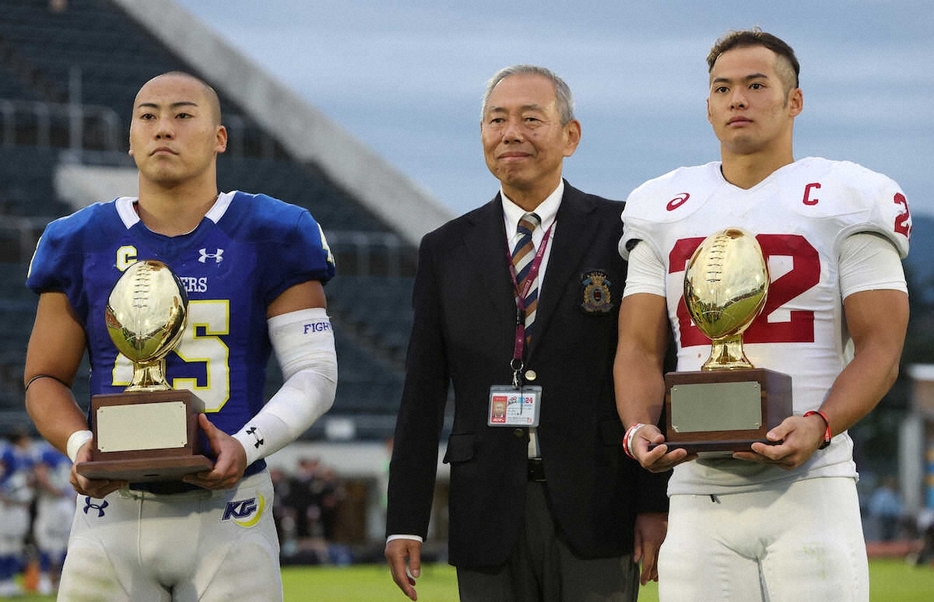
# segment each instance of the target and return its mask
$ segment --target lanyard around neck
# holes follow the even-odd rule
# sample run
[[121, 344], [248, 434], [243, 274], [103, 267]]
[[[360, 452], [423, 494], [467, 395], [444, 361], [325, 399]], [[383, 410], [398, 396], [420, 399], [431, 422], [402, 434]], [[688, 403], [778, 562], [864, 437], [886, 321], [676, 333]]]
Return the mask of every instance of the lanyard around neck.
[[518, 277], [509, 247], [508, 240], [506, 246], [508, 262], [511, 278], [516, 296], [516, 326], [514, 352], [510, 365], [513, 372], [513, 385], [518, 388], [520, 380], [520, 373], [523, 367], [523, 358], [525, 343], [525, 312], [526, 308], [525, 301], [538, 274], [555, 222], [553, 222], [546, 231], [531, 264], [527, 278], [521, 290], [518, 281]]

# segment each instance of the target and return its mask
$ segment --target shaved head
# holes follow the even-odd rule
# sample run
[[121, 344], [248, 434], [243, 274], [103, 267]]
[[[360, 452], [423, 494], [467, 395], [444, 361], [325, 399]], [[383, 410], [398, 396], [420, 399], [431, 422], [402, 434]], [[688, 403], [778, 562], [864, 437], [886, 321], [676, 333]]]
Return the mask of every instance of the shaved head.
[[[196, 83], [204, 90], [205, 97], [213, 118], [214, 125], [221, 125], [222, 118], [219, 98], [215, 90], [203, 80], [189, 73], [180, 71], [172, 71], [164, 73], [153, 78], [146, 82], [140, 90], [140, 94], [150, 83], [164, 79], [173, 78], [187, 79]], [[139, 92], [136, 99], [139, 100]]]

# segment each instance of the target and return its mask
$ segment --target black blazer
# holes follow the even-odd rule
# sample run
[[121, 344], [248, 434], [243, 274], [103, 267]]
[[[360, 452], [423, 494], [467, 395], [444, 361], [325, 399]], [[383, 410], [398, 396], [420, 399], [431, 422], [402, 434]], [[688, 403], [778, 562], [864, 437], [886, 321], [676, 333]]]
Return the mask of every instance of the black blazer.
[[[435, 483], [438, 447], [449, 383], [453, 383], [455, 405], [453, 427], [444, 460], [451, 465], [449, 559], [454, 566], [471, 568], [503, 564], [515, 546], [523, 520], [528, 430], [487, 426], [490, 385], [510, 385], [516, 310], [508, 263], [502, 203], [499, 194], [492, 201], [426, 235], [421, 242], [414, 291], [414, 324], [408, 350], [405, 384], [396, 427], [388, 494], [387, 534], [411, 534], [426, 537]], [[624, 456], [620, 445], [624, 431], [615, 406], [612, 368], [617, 339], [617, 316], [627, 268], [616, 250], [622, 232], [621, 213], [624, 204], [580, 192], [567, 184], [557, 215], [551, 251], [539, 300], [533, 338], [526, 352], [525, 370], [534, 370], [543, 392], [538, 433], [550, 507], [559, 535], [580, 558], [619, 556], [632, 552], [636, 512], [667, 512], [666, 475], [652, 475]], [[608, 280], [609, 298], [594, 297], [583, 280], [590, 273]]]

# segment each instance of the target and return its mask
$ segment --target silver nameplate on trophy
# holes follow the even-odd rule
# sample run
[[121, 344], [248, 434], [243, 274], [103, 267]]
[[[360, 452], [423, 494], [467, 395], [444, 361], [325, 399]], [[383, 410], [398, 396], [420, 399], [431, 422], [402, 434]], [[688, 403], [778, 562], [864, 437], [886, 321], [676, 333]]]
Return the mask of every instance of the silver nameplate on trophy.
[[761, 395], [760, 382], [751, 382], [730, 382], [683, 384], [671, 387], [671, 419], [672, 429], [677, 433], [710, 431], [753, 430], [762, 426]]
[[95, 415], [98, 432], [98, 449], [102, 452], [115, 452], [131, 450], [143, 450], [181, 448], [188, 444], [188, 409], [184, 401], [157, 403], [139, 403], [131, 405], [116, 405], [99, 407]]

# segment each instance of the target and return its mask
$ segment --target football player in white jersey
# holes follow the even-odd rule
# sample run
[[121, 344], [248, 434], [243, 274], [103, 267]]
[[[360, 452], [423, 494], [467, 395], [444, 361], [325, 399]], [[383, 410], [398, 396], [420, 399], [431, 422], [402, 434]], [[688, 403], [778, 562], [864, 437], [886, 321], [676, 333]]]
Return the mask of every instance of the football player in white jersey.
[[[94, 204], [48, 225], [35, 251], [26, 284], [39, 295], [37, 315], [28, 347], [25, 370], [27, 408], [42, 436], [77, 463], [90, 459], [92, 431], [70, 388], [85, 350], [90, 358], [90, 394], [117, 393], [125, 387], [128, 365], [106, 333], [104, 305], [121, 272], [137, 260], [156, 259], [166, 262], [184, 284], [189, 298], [189, 321], [177, 349], [166, 358], [166, 377], [172, 385], [196, 391], [206, 408], [199, 418], [201, 449], [214, 460], [213, 470], [184, 477], [183, 482], [138, 483], [86, 478], [72, 470], [71, 482], [79, 496], [60, 585], [60, 599], [113, 601], [282, 600], [278, 542], [272, 516], [273, 489], [264, 458], [300, 436], [333, 403], [337, 374], [334, 340], [322, 285], [334, 275], [334, 263], [321, 230], [307, 210], [271, 198], [234, 191], [217, 194], [216, 156], [225, 150], [227, 138], [216, 93], [200, 79], [175, 71], [151, 79], [137, 93], [130, 128], [130, 151], [139, 170], [139, 197]], [[263, 399], [266, 363], [274, 351], [286, 382], [269, 401]]]
[[[669, 531], [659, 557], [659, 591], [662, 602], [726, 600], [785, 602], [805, 600], [868, 601], [868, 569], [855, 484], [857, 476], [848, 429], [870, 412], [894, 382], [907, 326], [909, 298], [900, 259], [907, 254], [911, 223], [906, 197], [893, 180], [854, 164], [815, 158], [793, 159], [793, 123], [804, 107], [798, 82], [799, 65], [792, 49], [780, 39], [757, 29], [730, 33], [715, 44], [708, 58], [710, 75], [707, 117], [720, 143], [721, 161], [677, 170], [648, 182], [631, 193], [622, 216], [625, 226], [619, 252], [629, 259], [629, 273], [619, 316], [619, 338], [616, 393], [620, 416], [628, 428], [625, 447], [647, 470], [675, 470], [669, 484]], [[710, 342], [691, 321], [682, 299], [685, 264], [704, 238], [727, 226], [741, 227], [756, 235], [769, 267], [771, 283], [765, 308], [744, 334], [745, 351], [753, 365], [792, 375], [793, 414], [767, 433], [772, 445], [753, 443], [751, 449], [725, 458], [698, 457], [660, 444], [666, 439], [657, 425], [665, 396], [662, 362], [669, 329], [675, 333], [679, 371], [699, 370], [710, 349]]]

